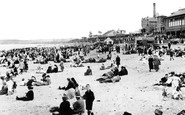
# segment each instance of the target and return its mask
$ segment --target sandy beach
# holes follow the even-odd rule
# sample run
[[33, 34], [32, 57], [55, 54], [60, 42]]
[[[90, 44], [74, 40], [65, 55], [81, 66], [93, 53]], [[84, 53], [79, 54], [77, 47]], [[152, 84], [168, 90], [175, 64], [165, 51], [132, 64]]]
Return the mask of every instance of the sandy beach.
[[[163, 115], [175, 115], [184, 109], [185, 104], [185, 100], [174, 100], [170, 98], [163, 99], [162, 92], [163, 86], [153, 86], [153, 84], [158, 83], [163, 76], [167, 73], [171, 71], [180, 72], [184, 72], [185, 64], [185, 58], [176, 57], [174, 61], [170, 61], [169, 56], [167, 55], [163, 56], [164, 61], [161, 62], [160, 69], [158, 72], [153, 71], [149, 72], [148, 66], [148, 62], [144, 63], [140, 61], [140, 56], [137, 54], [128, 55], [118, 54], [121, 59], [121, 65], [125, 66], [128, 71], [128, 75], [122, 76], [120, 82], [112, 83], [99, 83], [96, 79], [109, 70], [99, 70], [101, 63], [85, 63], [83, 67], [73, 68], [75, 67], [70, 67], [70, 63], [64, 63], [65, 68], [64, 72], [54, 73], [50, 73], [51, 79], [51, 86], [46, 86], [34, 87], [35, 98], [33, 101], [25, 102], [15, 100], [16, 96], [20, 96], [24, 95], [27, 90], [27, 86], [20, 86], [21, 78], [29, 79], [34, 74], [37, 79], [41, 79], [41, 74], [36, 73], [37, 68], [41, 64], [33, 64], [33, 62], [29, 62], [29, 68], [28, 72], [17, 76], [15, 79], [17, 82], [18, 86], [15, 93], [9, 96], [4, 95], [0, 96], [0, 115], [51, 115], [49, 109], [54, 106], [58, 106], [62, 101], [62, 95], [64, 91], [58, 89], [59, 86], [66, 86], [67, 82], [66, 78], [70, 77], [74, 77], [79, 84], [85, 84], [89, 83], [91, 86], [91, 88], [95, 95], [95, 99], [93, 107], [93, 111], [95, 115], [122, 115], [126, 111], [135, 115], [154, 115], [155, 109], [159, 109], [163, 111]], [[93, 72], [93, 76], [84, 76], [87, 66], [91, 67]], [[105, 67], [111, 64], [111, 60], [105, 61]], [[49, 64], [41, 65], [45, 71]], [[112, 59], [114, 59], [118, 55], [114, 52]], [[185, 88], [182, 88], [183, 96], [185, 96]], [[4, 70], [5, 72], [5, 68], [0, 67], [2, 74]], [[75, 99], [71, 99], [73, 100], [68, 100], [71, 102], [71, 106]], [[91, 51], [90, 55], [94, 54], [95, 51]], [[168, 91], [170, 92], [171, 88], [169, 86]], [[177, 47], [172, 45], [172, 48]], [[52, 61], [50, 64], [54, 64]], [[180, 46], [183, 48], [185, 46]], [[83, 90], [82, 94], [85, 92]]]

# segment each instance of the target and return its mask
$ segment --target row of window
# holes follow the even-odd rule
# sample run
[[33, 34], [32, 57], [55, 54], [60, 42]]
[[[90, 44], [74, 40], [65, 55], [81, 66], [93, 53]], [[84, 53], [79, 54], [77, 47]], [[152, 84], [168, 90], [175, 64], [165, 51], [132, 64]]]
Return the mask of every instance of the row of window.
[[185, 19], [181, 20], [180, 19], [178, 20], [170, 20], [169, 23], [169, 27], [178, 26], [185, 25]]

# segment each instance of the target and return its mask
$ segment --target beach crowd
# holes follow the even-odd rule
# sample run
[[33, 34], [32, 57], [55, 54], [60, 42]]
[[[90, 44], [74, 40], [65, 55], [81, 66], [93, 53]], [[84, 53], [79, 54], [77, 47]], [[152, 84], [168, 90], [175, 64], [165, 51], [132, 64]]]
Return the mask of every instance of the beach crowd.
[[[96, 81], [100, 83], [115, 83], [120, 81], [122, 77], [128, 75], [129, 71], [126, 66], [120, 64], [121, 59], [119, 55], [132, 55], [132, 53], [137, 53], [142, 58], [138, 61], [143, 61], [143, 63], [147, 63], [148, 65], [149, 72], [155, 71], [156, 72], [160, 71], [160, 66], [162, 63], [164, 55], [169, 55], [169, 61], [175, 61], [175, 58], [178, 57], [182, 58], [184, 54], [184, 49], [179, 48], [177, 49], [171, 49], [171, 44], [170, 42], [165, 46], [161, 46], [157, 48], [151, 45], [152, 46], [141, 48], [137, 48], [132, 45], [121, 45], [117, 44], [115, 45], [111, 45], [103, 44], [95, 46], [91, 45], [67, 47], [62, 47], [58, 48], [54, 47], [42, 47], [24, 48], [14, 49], [6, 51], [1, 51], [0, 60], [0, 66], [8, 69], [7, 70], [6, 73], [1, 75], [2, 86], [0, 91], [0, 95], [13, 95], [17, 87], [24, 86], [28, 87], [28, 92], [23, 97], [17, 96], [15, 100], [30, 101], [34, 100], [36, 98], [34, 94], [34, 87], [39, 86], [48, 86], [52, 84], [50, 74], [55, 73], [61, 72], [65, 71], [64, 63], [70, 63], [70, 67], [74, 67], [76, 68], [80, 67], [84, 67], [85, 63], [101, 63], [103, 64], [99, 67], [101, 71], [106, 70], [110, 70], [103, 74]], [[87, 111], [87, 115], [93, 115], [93, 103], [95, 99], [96, 94], [91, 90], [91, 84], [86, 84], [83, 86], [74, 79], [76, 78], [67, 78], [68, 84], [67, 86], [59, 86], [57, 90], [64, 90], [66, 93], [63, 94], [62, 99], [60, 106], [51, 108], [50, 111], [53, 115], [81, 115], [85, 113], [85, 107]], [[185, 73], [179, 73], [172, 72], [165, 74], [158, 83], [155, 84], [155, 86], [160, 85], [164, 86], [164, 90], [162, 91], [162, 95], [164, 98], [169, 97], [168, 94], [169, 94], [166, 87], [173, 87], [174, 89], [172, 95], [172, 99], [184, 99], [181, 91], [181, 87], [185, 86]], [[38, 80], [34, 75], [30, 75], [30, 79], [27, 80], [23, 78], [20, 84], [14, 79], [21, 74], [24, 75], [29, 69], [29, 63], [36, 64], [48, 64], [46, 71], [42, 71], [41, 67], [37, 67], [37, 72], [41, 74], [42, 79]], [[94, 71], [92, 70], [90, 66], [87, 66], [87, 70], [84, 72], [84, 76], [92, 76]], [[86, 57], [92, 50], [96, 50], [96, 57]], [[72, 99], [76, 97], [76, 102], [71, 105], [71, 104], [68, 100]], [[110, 65], [106, 67], [103, 63], [108, 61]], [[87, 90], [82, 96], [81, 90]], [[100, 54], [105, 54], [106, 58], [101, 57]], [[115, 59], [112, 59], [113, 52], [116, 57]], [[132, 115], [129, 113], [125, 112], [124, 115]], [[49, 64], [49, 62], [54, 62], [54, 65]]]

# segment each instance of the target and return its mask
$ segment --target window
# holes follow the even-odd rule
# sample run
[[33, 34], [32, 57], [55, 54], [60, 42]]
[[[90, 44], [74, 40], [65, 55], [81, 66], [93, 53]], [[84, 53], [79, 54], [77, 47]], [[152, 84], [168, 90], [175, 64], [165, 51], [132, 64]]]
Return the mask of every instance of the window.
[[177, 26], [177, 21], [176, 19], [174, 26]]
[[182, 20], [182, 25], [185, 25], [185, 19]]

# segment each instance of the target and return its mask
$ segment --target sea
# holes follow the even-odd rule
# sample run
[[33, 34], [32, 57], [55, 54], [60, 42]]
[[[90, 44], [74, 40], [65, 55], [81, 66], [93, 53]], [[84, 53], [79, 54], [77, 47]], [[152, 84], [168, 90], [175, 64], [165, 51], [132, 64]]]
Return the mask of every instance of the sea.
[[22, 48], [35, 47], [63, 47], [67, 45], [71, 45], [69, 44], [0, 44], [0, 51], [5, 50], [9, 50], [18, 48]]
[[36, 47], [56, 47], [56, 48], [68, 46], [73, 46], [84, 45], [91, 44], [89, 43], [61, 43], [59, 44], [0, 44], [0, 51], [5, 50], [9, 50], [17, 48], [21, 48]]

